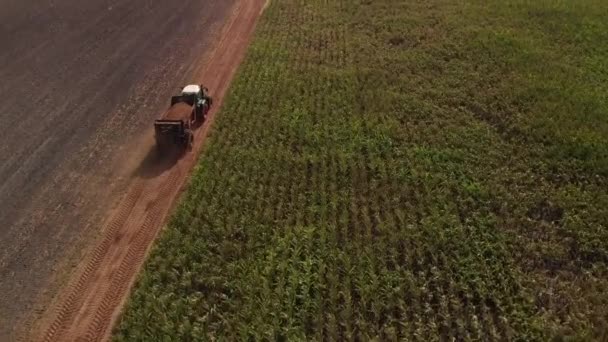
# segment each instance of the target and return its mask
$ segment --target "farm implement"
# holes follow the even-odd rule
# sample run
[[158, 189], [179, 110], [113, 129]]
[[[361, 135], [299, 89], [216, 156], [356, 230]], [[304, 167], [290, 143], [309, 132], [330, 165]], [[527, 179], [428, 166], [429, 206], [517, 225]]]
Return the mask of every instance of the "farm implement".
[[176, 147], [185, 150], [191, 150], [194, 139], [194, 135], [193, 131], [204, 122], [212, 104], [212, 99], [208, 94], [208, 89], [201, 85], [187, 85], [182, 90], [180, 95], [171, 97], [171, 106], [154, 122], [155, 132], [155, 137], [157, 148], [162, 152]]

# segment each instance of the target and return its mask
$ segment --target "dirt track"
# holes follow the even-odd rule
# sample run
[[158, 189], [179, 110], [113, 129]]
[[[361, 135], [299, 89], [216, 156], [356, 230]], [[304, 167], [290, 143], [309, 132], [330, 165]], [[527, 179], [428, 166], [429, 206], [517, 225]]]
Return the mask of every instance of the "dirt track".
[[[12, 340], [36, 310], [45, 307], [57, 287], [64, 284], [70, 260], [80, 260], [82, 248], [98, 234], [100, 243], [86, 258], [57, 304], [58, 310], [47, 320], [51, 327], [42, 334], [50, 340], [78, 337], [101, 338], [105, 335], [147, 251], [194, 161], [191, 155], [171, 164], [159, 164], [147, 154], [151, 143], [149, 133], [151, 120], [158, 115], [178, 86], [193, 80], [206, 83], [216, 98], [221, 98], [244, 52], [247, 40], [262, 5], [257, 1], [184, 1], [177, 6], [171, 2], [133, 1], [87, 1], [63, 0], [41, 4], [4, 0], [0, 14], [0, 124], [3, 129], [0, 142], [0, 341]], [[112, 204], [124, 196], [108, 223], [103, 225]], [[220, 30], [226, 22], [225, 38], [217, 44]], [[199, 143], [207, 129], [206, 125], [197, 134]], [[204, 55], [211, 58], [202, 64]]]

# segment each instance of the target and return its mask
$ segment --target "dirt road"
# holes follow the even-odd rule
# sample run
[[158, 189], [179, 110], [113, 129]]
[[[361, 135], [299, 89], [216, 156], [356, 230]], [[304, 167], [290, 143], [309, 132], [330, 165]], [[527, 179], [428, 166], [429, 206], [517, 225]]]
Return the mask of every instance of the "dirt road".
[[[35, 313], [45, 307], [56, 290], [65, 283], [71, 267], [83, 256], [83, 247], [98, 236], [102, 243], [114, 232], [127, 239], [139, 239], [137, 222], [142, 218], [150, 230], [157, 230], [175, 193], [172, 183], [181, 184], [193, 161], [188, 159], [179, 162], [171, 172], [160, 170], [158, 174], [141, 171], [147, 168], [139, 164], [146, 156], [150, 124], [180, 85], [192, 81], [193, 74], [221, 95], [224, 80], [235, 60], [224, 59], [217, 74], [201, 70], [201, 57], [217, 45], [220, 31], [231, 16], [236, 0], [183, 1], [179, 3], [144, 0], [94, 0], [90, 1], [60, 0], [33, 3], [14, 0], [1, 0], [0, 23], [0, 161], [0, 341], [12, 341]], [[126, 194], [125, 201], [114, 210], [118, 217], [114, 224], [104, 225], [108, 212]], [[142, 260], [141, 253], [154, 235], [145, 233], [144, 242], [136, 242], [136, 261]], [[129, 280], [138, 266], [128, 265], [127, 270], [121, 267], [119, 279]], [[142, 203], [149, 203], [153, 209], [150, 215], [141, 212]], [[123, 244], [126, 240], [118, 238], [110, 241]], [[160, 192], [149, 192], [158, 185]], [[233, 24], [248, 27], [248, 22]]]

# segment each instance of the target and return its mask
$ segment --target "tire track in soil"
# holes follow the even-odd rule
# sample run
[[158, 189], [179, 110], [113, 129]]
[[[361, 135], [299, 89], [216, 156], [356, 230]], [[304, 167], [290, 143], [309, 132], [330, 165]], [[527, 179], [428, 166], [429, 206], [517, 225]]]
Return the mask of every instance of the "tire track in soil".
[[[193, 151], [185, 155], [172, 167], [153, 178], [140, 177], [134, 180], [118, 209], [106, 227], [99, 243], [89, 256], [82, 262], [67, 288], [59, 295], [55, 307], [48, 311], [46, 320], [42, 320], [44, 329], [31, 334], [44, 341], [97, 341], [109, 339], [112, 327], [117, 320], [139, 270], [144, 262], [151, 245], [161, 228], [190, 171], [195, 163], [209, 129], [228, 89], [231, 80], [244, 56], [259, 16], [267, 2], [263, 0], [245, 0], [237, 3], [223, 29], [219, 42], [196, 73], [194, 79], [202, 81], [212, 92], [216, 103], [203, 126], [198, 129]], [[50, 323], [44, 327], [44, 322]]]
[[[152, 226], [162, 220], [163, 216], [162, 208], [157, 208], [147, 214], [142, 225], [137, 232], [127, 252], [113, 278], [92, 320], [92, 324], [88, 326], [87, 332], [84, 340], [91, 341], [100, 340], [104, 335], [108, 327], [109, 321], [106, 317], [111, 317], [113, 311], [119, 304], [121, 297], [126, 292], [129, 280], [137, 271], [137, 266], [143, 264], [147, 248], [155, 238], [157, 231]], [[174, 197], [177, 192], [179, 179], [184, 175], [181, 173], [173, 172], [168, 175], [168, 179], [162, 183], [163, 187], [159, 194], [159, 198], [169, 198]]]
[[115, 240], [119, 230], [125, 224], [135, 205], [140, 197], [143, 190], [143, 183], [139, 182], [134, 184], [125, 198], [122, 202], [119, 210], [109, 225], [104, 235], [102, 240], [89, 257], [89, 261], [78, 279], [77, 283], [74, 285], [70, 294], [65, 301], [57, 314], [58, 317], [49, 328], [47, 332], [47, 337], [45, 340], [50, 341], [54, 335], [60, 335], [62, 330], [68, 327], [64, 324], [72, 320], [78, 306], [82, 304], [83, 298], [78, 296], [85, 288], [92, 275], [99, 267], [103, 259], [107, 254], [113, 240]]

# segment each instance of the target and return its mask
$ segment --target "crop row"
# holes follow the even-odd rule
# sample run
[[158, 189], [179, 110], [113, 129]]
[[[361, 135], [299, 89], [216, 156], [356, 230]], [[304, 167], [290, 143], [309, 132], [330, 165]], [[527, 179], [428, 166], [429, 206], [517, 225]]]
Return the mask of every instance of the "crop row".
[[[574, 65], [575, 54], [560, 56], [545, 36], [549, 26], [564, 40], [575, 34], [551, 16], [569, 12], [571, 21], [597, 8], [571, 7], [550, 2], [535, 4], [512, 4], [472, 2], [379, 0], [375, 1], [276, 0], [271, 2], [259, 25], [257, 34], [181, 203], [149, 259], [114, 336], [116, 340], [284, 339], [357, 340], [467, 340], [542, 339], [553, 336], [599, 337], [604, 329], [607, 295], [599, 289], [606, 284], [608, 198], [600, 148], [605, 140], [590, 144], [606, 125], [590, 122], [581, 144], [589, 160], [554, 153], [566, 144], [567, 127], [551, 133], [533, 127], [549, 127], [552, 118], [544, 99], [543, 81], [537, 77], [547, 66], [535, 63], [536, 55], [555, 56], [553, 82], [574, 76], [558, 65]], [[585, 100], [605, 110], [607, 105], [592, 94]], [[575, 106], [571, 116], [583, 110], [572, 97], [561, 100]], [[532, 24], [520, 18], [526, 15], [542, 18]]]

